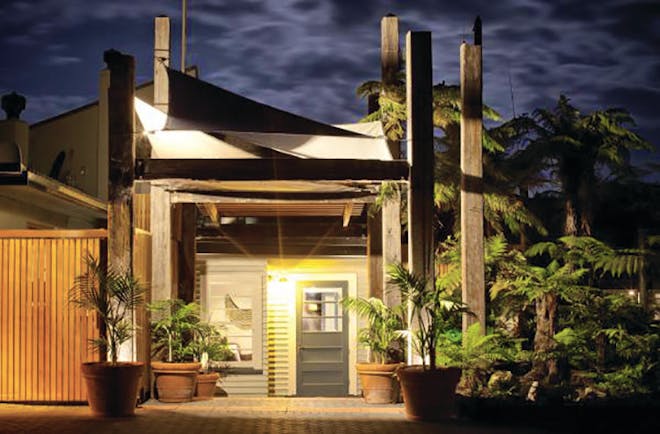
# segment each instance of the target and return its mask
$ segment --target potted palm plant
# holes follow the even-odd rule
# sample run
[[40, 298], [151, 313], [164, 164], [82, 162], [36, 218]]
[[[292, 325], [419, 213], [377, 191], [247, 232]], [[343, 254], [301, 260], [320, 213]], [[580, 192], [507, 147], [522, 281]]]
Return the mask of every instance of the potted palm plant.
[[197, 378], [201, 365], [200, 361], [194, 361], [192, 344], [194, 335], [200, 324], [199, 305], [195, 303], [186, 303], [181, 300], [163, 300], [150, 304], [149, 308], [153, 315], [151, 326], [152, 338], [152, 352], [154, 357], [162, 361], [152, 360], [151, 365], [155, 378], [157, 398], [163, 402], [187, 402], [193, 399]]
[[401, 291], [403, 303], [408, 305], [411, 311], [408, 328], [412, 336], [413, 347], [422, 360], [422, 365], [404, 367], [398, 371], [405, 405], [406, 417], [411, 420], [440, 420], [455, 416], [455, 391], [461, 376], [461, 368], [439, 366], [437, 349], [441, 335], [452, 327], [461, 315], [468, 312], [466, 306], [459, 301], [452, 299], [448, 293], [434, 284], [430, 284], [407, 270], [399, 263], [389, 269], [389, 279], [398, 286]]
[[134, 335], [134, 327], [132, 321], [132, 312], [143, 302], [144, 290], [132, 274], [119, 272], [102, 264], [90, 255], [87, 259], [87, 271], [75, 279], [74, 285], [69, 292], [69, 301], [80, 308], [96, 312], [105, 329], [101, 336], [91, 340], [91, 344], [100, 349], [102, 353], [107, 351], [108, 361], [82, 363], [82, 372], [86, 385], [89, 405], [93, 414], [101, 416], [129, 416], [134, 414], [137, 400], [139, 381], [143, 373], [143, 363], [118, 361], [119, 348]]
[[369, 349], [370, 363], [358, 363], [357, 368], [364, 398], [367, 403], [379, 404], [392, 403], [397, 401], [399, 393], [399, 387], [395, 372], [403, 365], [404, 355], [404, 341], [401, 332], [405, 324], [402, 306], [388, 307], [378, 298], [347, 297], [342, 300], [343, 308], [356, 313], [367, 321], [367, 326], [358, 332], [358, 341]]
[[213, 326], [207, 323], [199, 323], [195, 333], [191, 345], [192, 353], [194, 359], [200, 361], [202, 370], [197, 374], [197, 382], [194, 396], [194, 400], [207, 400], [213, 398], [220, 375], [218, 372], [210, 371], [209, 366], [210, 363], [232, 360], [233, 354], [229, 346], [226, 338]]

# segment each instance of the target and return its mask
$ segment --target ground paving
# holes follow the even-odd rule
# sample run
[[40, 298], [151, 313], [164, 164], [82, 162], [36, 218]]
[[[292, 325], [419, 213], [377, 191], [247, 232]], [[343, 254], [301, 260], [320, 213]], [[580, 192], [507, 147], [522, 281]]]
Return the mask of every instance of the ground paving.
[[524, 434], [541, 433], [545, 431], [516, 427], [496, 427], [476, 424], [468, 421], [455, 421], [431, 424], [405, 421], [402, 405], [367, 405], [357, 398], [217, 398], [213, 400], [179, 404], [166, 404], [151, 400], [137, 408], [135, 417], [116, 419], [91, 417], [87, 406], [44, 406], [9, 404], [0, 404], [0, 433], [89, 434], [113, 434], [128, 433], [151, 434], [209, 434], [213, 433], [232, 434], [296, 434], [300, 433], [319, 434], [432, 434], [436, 433], [451, 434]]

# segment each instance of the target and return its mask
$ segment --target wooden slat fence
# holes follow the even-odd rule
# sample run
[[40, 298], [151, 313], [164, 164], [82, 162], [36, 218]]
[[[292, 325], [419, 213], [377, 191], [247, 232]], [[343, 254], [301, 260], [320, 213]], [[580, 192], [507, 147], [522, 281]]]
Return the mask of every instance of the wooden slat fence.
[[78, 309], [68, 303], [68, 293], [74, 282], [75, 277], [84, 272], [85, 258], [88, 254], [98, 258], [104, 249], [106, 230], [0, 230], [0, 401], [69, 402], [86, 400], [86, 392], [80, 370], [81, 362], [99, 360], [99, 354], [89, 346], [88, 340], [98, 336], [99, 325], [95, 314]]
[[[150, 392], [150, 374], [149, 363], [151, 359], [150, 354], [151, 347], [150, 328], [149, 329], [150, 316], [145, 305], [137, 309], [135, 313], [135, 321], [137, 328], [135, 337], [136, 347], [136, 360], [145, 363], [145, 372], [143, 373], [142, 382], [141, 398], [145, 399]], [[145, 301], [150, 303], [151, 297], [150, 285], [151, 275], [151, 233], [136, 228], [134, 233], [133, 256], [133, 272], [135, 276], [146, 290]]]

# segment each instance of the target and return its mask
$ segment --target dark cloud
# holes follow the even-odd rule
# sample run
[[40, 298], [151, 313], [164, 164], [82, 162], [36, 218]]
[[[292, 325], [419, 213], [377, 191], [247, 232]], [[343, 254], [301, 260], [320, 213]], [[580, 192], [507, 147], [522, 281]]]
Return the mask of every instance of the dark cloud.
[[604, 105], [622, 107], [628, 110], [637, 118], [638, 123], [642, 120], [647, 120], [657, 124], [660, 120], [660, 115], [657, 108], [660, 107], [660, 88], [654, 89], [646, 87], [621, 86], [607, 89], [601, 94], [601, 100]]
[[[537, 107], [552, 107], [562, 91], [583, 111], [622, 105], [633, 112], [641, 131], [658, 137], [656, 108], [660, 86], [660, 62], [657, 56], [660, 43], [660, 2], [645, 0], [554, 0], [466, 0], [461, 2], [364, 0], [305, 0], [271, 1], [189, 0], [189, 41], [187, 61], [200, 66], [201, 78], [247, 96], [284, 109], [329, 122], [353, 122], [365, 114], [365, 102], [355, 97], [355, 89], [363, 80], [379, 78], [380, 18], [391, 11], [399, 16], [402, 46], [407, 29], [433, 31], [434, 82], [458, 83], [458, 46], [463, 39], [470, 39], [475, 15], [480, 14], [484, 21], [484, 100], [507, 117], [512, 114], [511, 93], [513, 89], [516, 113], [530, 112]], [[150, 80], [152, 72], [153, 17], [162, 13], [172, 16], [173, 65], [179, 66], [180, 1], [154, 0], [3, 0], [0, 4], [0, 90], [16, 90], [29, 96], [26, 117], [33, 121], [97, 98], [99, 69], [103, 68], [102, 52], [110, 47], [136, 55], [138, 81]]]
[[560, 36], [558, 31], [554, 29], [546, 27], [539, 27], [532, 30], [523, 28], [503, 27], [491, 32], [493, 33], [486, 32], [485, 37], [486, 35], [487, 40], [492, 39], [502, 43], [512, 43], [512, 44], [531, 39], [539, 43], [547, 44], [550, 43], [555, 43], [560, 41]]

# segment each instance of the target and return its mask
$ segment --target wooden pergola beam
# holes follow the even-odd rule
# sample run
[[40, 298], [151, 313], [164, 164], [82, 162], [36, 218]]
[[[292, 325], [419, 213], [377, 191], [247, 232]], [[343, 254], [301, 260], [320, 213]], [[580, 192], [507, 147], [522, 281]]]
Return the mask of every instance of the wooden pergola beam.
[[354, 223], [347, 227], [343, 227], [333, 218], [333, 223], [327, 224], [320, 224], [300, 222], [300, 218], [292, 218], [290, 219], [280, 219], [278, 223], [240, 224], [226, 224], [219, 227], [206, 227], [198, 228], [197, 233], [197, 237], [226, 237], [237, 238], [251, 236], [255, 236], [263, 238], [275, 237], [279, 236], [284, 237], [315, 237], [317, 240], [332, 237], [363, 237], [365, 233], [364, 225]]
[[216, 180], [220, 181], [235, 180], [316, 180], [337, 181], [342, 180], [365, 181], [398, 181], [407, 179], [409, 171], [408, 163], [403, 160], [386, 161], [378, 160], [322, 159], [149, 159], [147, 160], [138, 160], [138, 169], [135, 175], [144, 180], [173, 179], [179, 178], [195, 180]]

